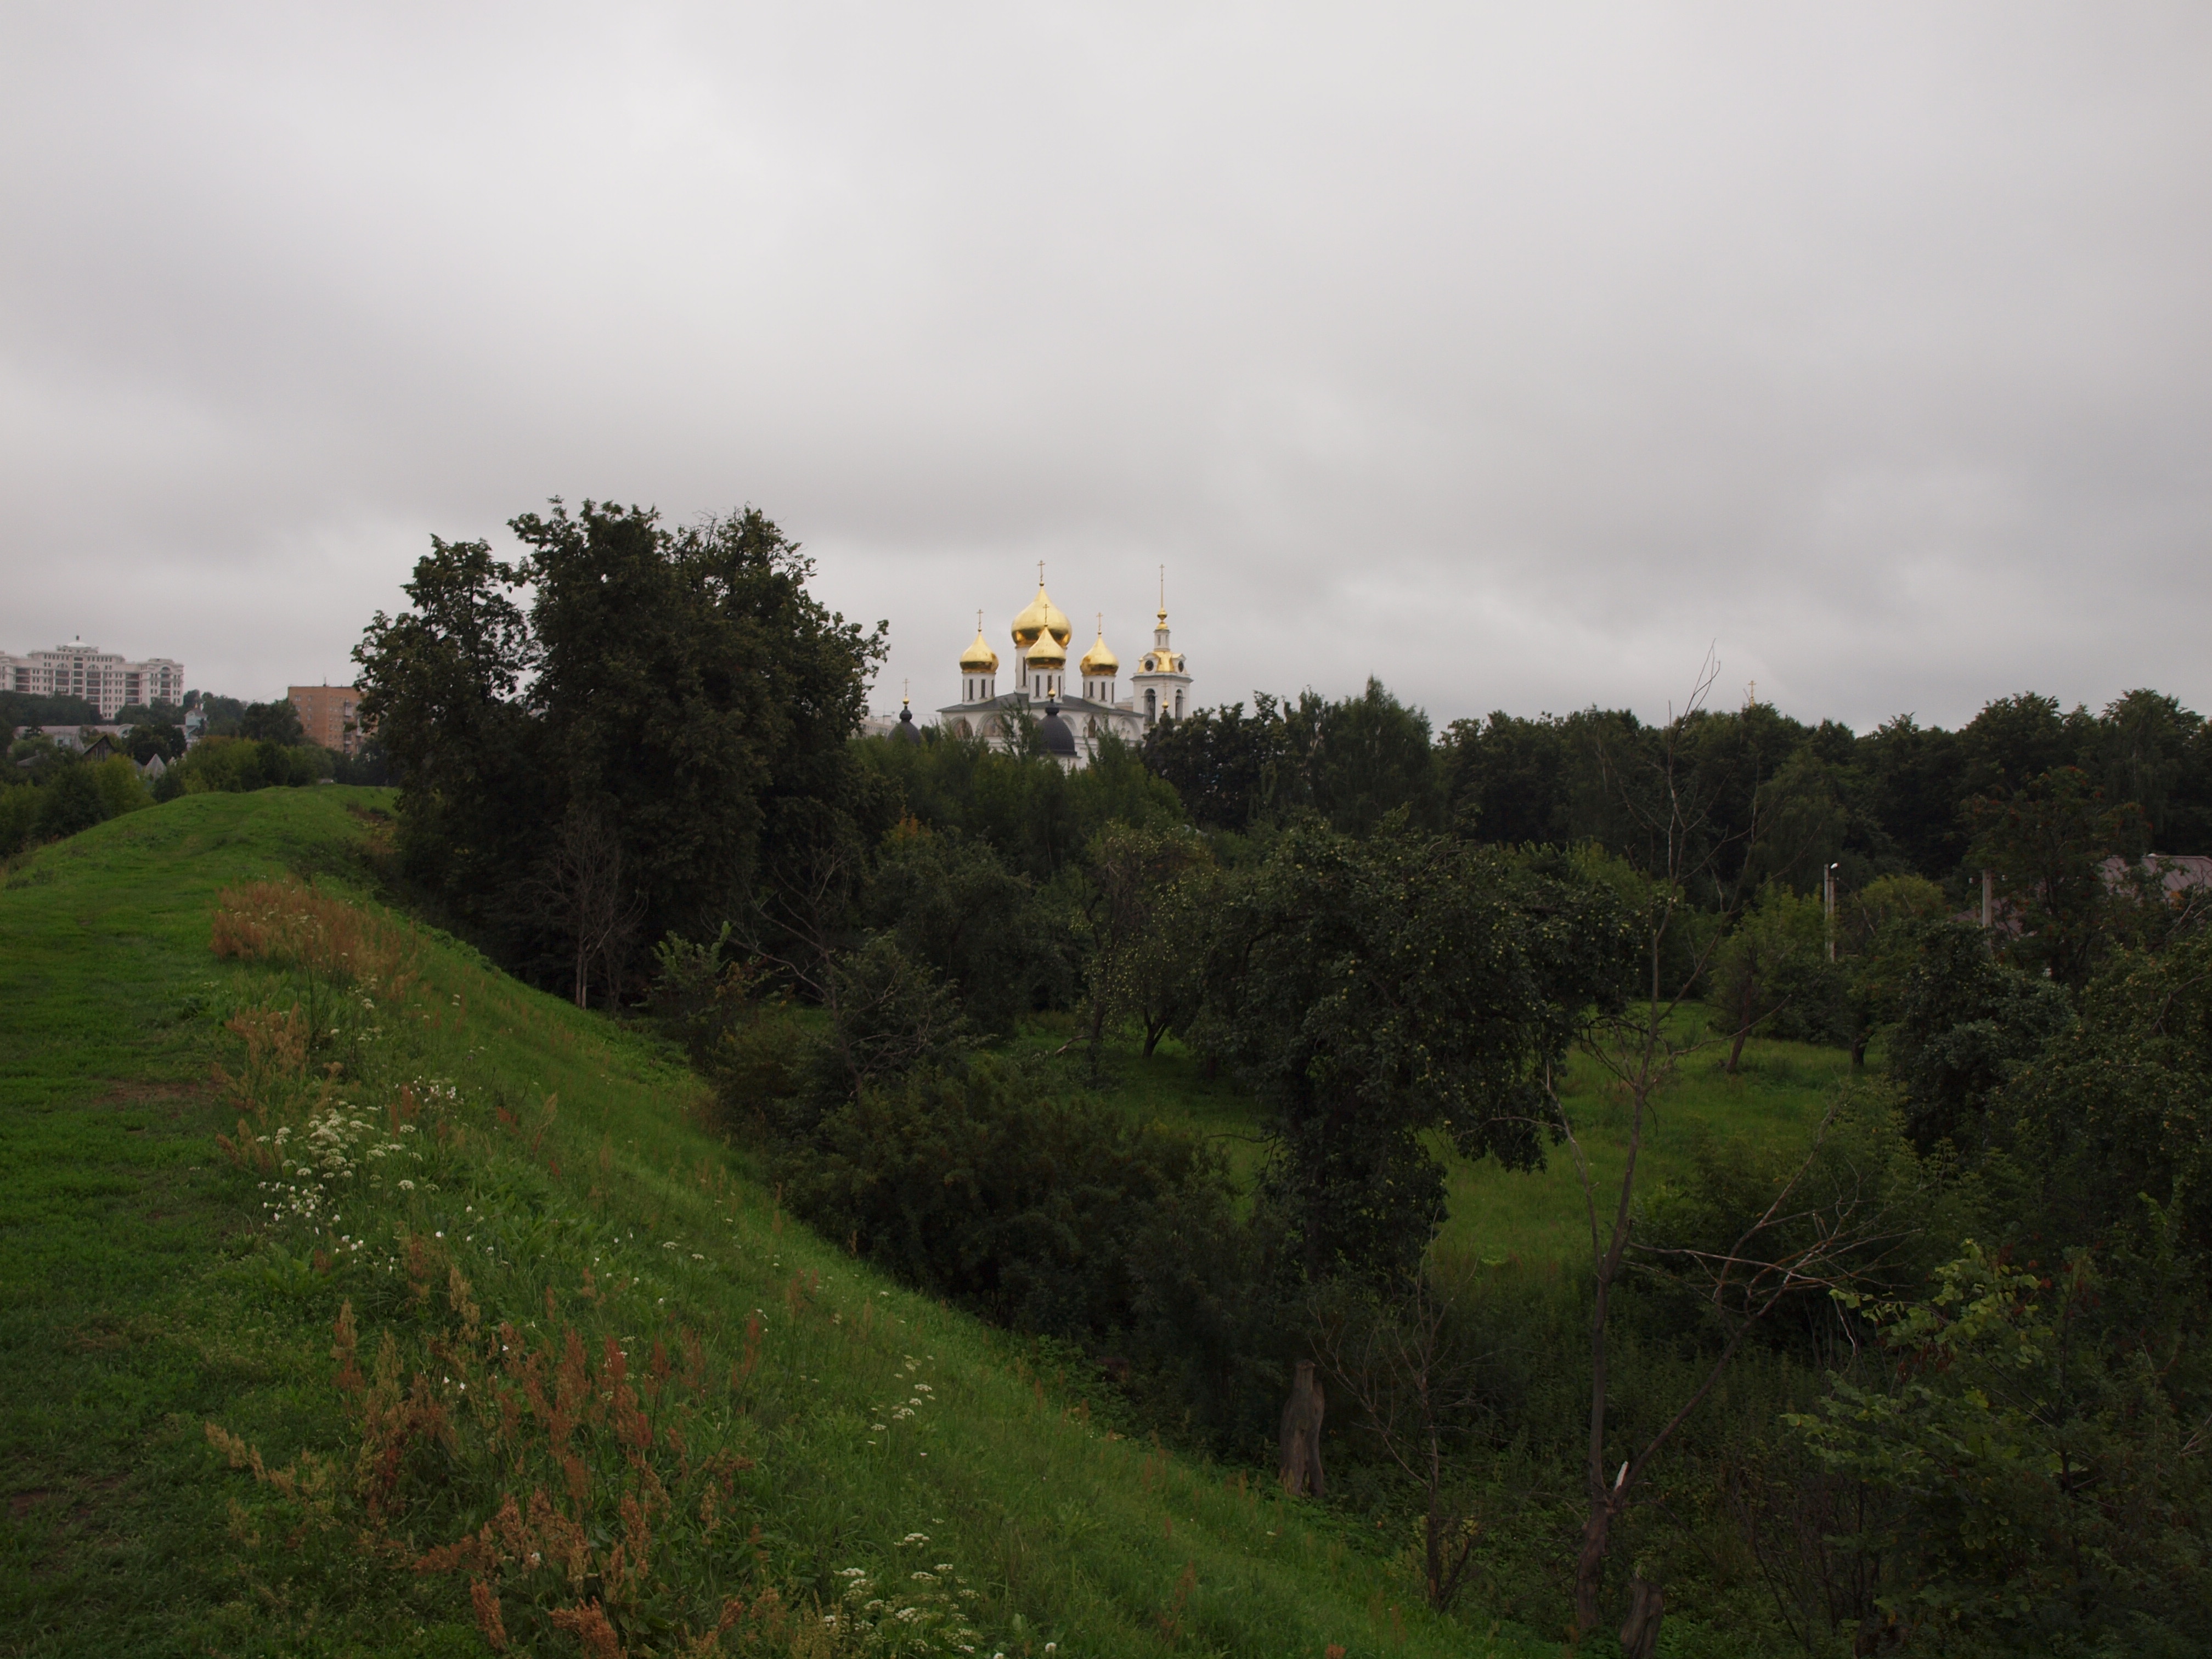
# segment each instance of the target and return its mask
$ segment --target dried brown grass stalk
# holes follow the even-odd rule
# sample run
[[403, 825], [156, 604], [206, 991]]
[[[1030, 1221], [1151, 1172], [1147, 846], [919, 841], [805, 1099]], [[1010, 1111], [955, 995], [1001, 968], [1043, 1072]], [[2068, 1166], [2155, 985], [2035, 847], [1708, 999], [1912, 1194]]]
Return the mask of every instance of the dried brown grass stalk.
[[414, 938], [412, 932], [374, 915], [345, 900], [293, 879], [246, 883], [221, 891], [211, 927], [211, 947], [217, 957], [268, 962], [303, 969], [331, 982], [357, 984], [387, 996], [401, 994], [413, 983]]
[[495, 1652], [504, 1652], [509, 1646], [497, 1593], [482, 1580], [474, 1580], [470, 1586], [472, 1606], [478, 1626], [489, 1646]]
[[217, 1063], [212, 1069], [213, 1077], [236, 1109], [262, 1123], [280, 1097], [295, 1091], [306, 1079], [311, 1038], [310, 1023], [295, 1001], [289, 1008], [257, 1007], [245, 1009], [228, 1021], [225, 1028], [245, 1042], [246, 1056], [235, 1073]]
[[589, 1659], [624, 1659], [625, 1650], [598, 1600], [577, 1607], [555, 1610], [550, 1616], [553, 1625], [577, 1637]]
[[[334, 1324], [334, 1379], [359, 1436], [347, 1486], [365, 1516], [368, 1552], [423, 1576], [462, 1575], [477, 1625], [494, 1650], [530, 1650], [558, 1631], [591, 1654], [624, 1652], [630, 1624], [671, 1601], [663, 1563], [702, 1556], [703, 1541], [726, 1526], [739, 1498], [734, 1478], [751, 1464], [727, 1447], [701, 1455], [692, 1449], [703, 1428], [731, 1415], [708, 1410], [718, 1396], [704, 1342], [682, 1328], [654, 1340], [640, 1375], [613, 1337], [591, 1338], [548, 1310], [550, 1329], [534, 1339], [503, 1320], [489, 1329], [466, 1277], [426, 1240], [407, 1253], [418, 1301], [441, 1304], [448, 1320], [410, 1365], [392, 1332], [383, 1333], [366, 1377], [359, 1359], [361, 1335], [349, 1303]], [[743, 1603], [716, 1594], [700, 1608], [679, 1649], [703, 1659], [746, 1617]], [[489, 1519], [428, 1549], [410, 1541], [469, 1493]], [[209, 1437], [235, 1464], [276, 1485], [250, 1448], [212, 1425]], [[780, 1624], [781, 1602], [764, 1596], [755, 1613]], [[743, 1635], [755, 1641], [765, 1633], [757, 1619]]]

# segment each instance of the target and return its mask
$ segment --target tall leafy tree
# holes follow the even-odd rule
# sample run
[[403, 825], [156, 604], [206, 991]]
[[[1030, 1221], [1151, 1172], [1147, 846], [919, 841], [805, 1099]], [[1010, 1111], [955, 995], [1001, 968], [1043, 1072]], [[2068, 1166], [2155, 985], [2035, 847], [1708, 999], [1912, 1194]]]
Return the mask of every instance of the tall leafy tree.
[[1146, 1053], [1151, 1054], [1158, 1036], [1145, 991], [1162, 967], [1173, 975], [1177, 940], [1162, 935], [1171, 921], [1184, 921], [1173, 900], [1176, 887], [1184, 878], [1211, 866], [1206, 844], [1187, 829], [1157, 830], [1116, 823], [1102, 830], [1088, 848], [1082, 905], [1087, 929], [1085, 965], [1089, 1003], [1088, 1055], [1092, 1082], [1100, 1080], [1104, 1039], [1109, 1024], [1134, 1014], [1145, 1018], [1147, 1027]]
[[1958, 922], [1936, 921], [1920, 927], [1913, 961], [1895, 978], [1895, 1024], [1889, 1042], [1890, 1066], [1905, 1095], [1907, 1130], [1923, 1150], [1946, 1140], [1965, 1150], [1977, 1149], [1985, 1139], [1984, 1109], [1990, 1095], [2017, 1069], [2042, 1051], [2065, 1024], [2069, 1011], [2064, 994], [2051, 982], [1996, 960], [1981, 931]]
[[520, 945], [518, 874], [533, 867], [538, 830], [560, 816], [561, 784], [545, 754], [542, 729], [520, 694], [538, 657], [528, 620], [514, 596], [528, 579], [522, 567], [497, 559], [485, 542], [449, 543], [436, 537], [404, 588], [410, 607], [394, 617], [378, 611], [353, 653], [361, 668], [362, 720], [377, 729], [401, 788], [398, 844], [403, 868], [459, 921], [514, 961]]
[[1771, 884], [1713, 952], [1707, 1001], [1733, 1033], [1723, 1070], [1736, 1074], [1744, 1047], [1754, 1030], [1765, 1029], [1790, 1037], [1832, 1041], [1844, 1020], [1844, 975], [1826, 955], [1826, 930], [1819, 902]]
[[1959, 817], [1959, 804], [1965, 795], [1966, 758], [1956, 734], [1940, 728], [1923, 728], [1909, 713], [1887, 721], [1860, 740], [1860, 764], [1868, 776], [1872, 814], [1909, 871], [1933, 879], [1942, 880], [1957, 872], [1969, 836]]
[[1044, 923], [1033, 881], [1011, 869], [986, 843], [950, 826], [934, 830], [910, 817], [894, 827], [878, 851], [861, 910], [866, 924], [894, 935], [905, 956], [938, 973], [957, 995], [967, 1018], [983, 1033], [1004, 1035], [1048, 992], [1062, 990], [1071, 977], [1072, 940]]
[[1439, 1130], [1463, 1153], [1527, 1168], [1542, 1162], [1548, 1079], [1562, 1061], [1581, 1008], [1618, 988], [1627, 938], [1610, 893], [1559, 872], [1542, 874], [1494, 852], [1410, 831], [1399, 818], [1363, 842], [1309, 821], [1284, 835], [1265, 862], [1242, 874], [1224, 891], [1208, 967], [1208, 1036], [1267, 1103], [1276, 1155], [1268, 1194], [1301, 1237], [1308, 1272], [1394, 1278], [1417, 1263], [1442, 1215], [1443, 1172], [1422, 1138]]
[[1147, 732], [1142, 750], [1144, 763], [1174, 787], [1194, 823], [1203, 830], [1243, 830], [1261, 814], [1275, 734], [1267, 719], [1246, 715], [1242, 702], [1215, 708], [1199, 709], [1181, 720], [1162, 720]]
[[518, 961], [548, 974], [574, 957], [573, 905], [548, 889], [545, 836], [554, 823], [604, 828], [620, 871], [617, 909], [635, 937], [711, 933], [721, 921], [760, 907], [764, 890], [811, 890], [824, 859], [847, 872], [833, 902], [848, 902], [870, 837], [845, 742], [856, 727], [884, 640], [830, 612], [805, 591], [811, 565], [771, 521], [754, 509], [672, 532], [652, 509], [585, 502], [574, 514], [556, 500], [549, 514], [518, 516], [509, 526], [529, 553], [510, 565], [482, 544], [434, 544], [407, 588], [413, 609], [374, 620], [360, 647], [365, 720], [374, 723], [402, 785], [402, 846], [411, 872]]
[[1571, 838], [1565, 789], [1571, 764], [1565, 724], [1549, 714], [1529, 720], [1494, 710], [1485, 721], [1462, 720], [1448, 727], [1439, 752], [1446, 804], [1462, 831], [1490, 842], [1513, 845], [1563, 842]]
[[[2195, 851], [2194, 846], [2178, 845], [2172, 837], [2195, 807], [2190, 765], [2192, 746], [2205, 722], [2172, 696], [2146, 690], [2130, 691], [2107, 706], [2099, 719], [2095, 743], [2098, 780], [2107, 799], [2136, 804], [2142, 816], [2137, 831], [2122, 850], [2132, 859], [2151, 850]], [[2193, 836], [2199, 827], [2191, 821], [2184, 833]]]
[[1992, 873], [2014, 926], [2007, 930], [2003, 955], [2019, 966], [2049, 973], [2067, 985], [2081, 984], [2107, 935], [2114, 908], [2126, 901], [2106, 861], [2144, 841], [2144, 815], [2134, 801], [2112, 804], [2081, 768], [2057, 767], [2020, 787], [1977, 797], [1966, 807], [1978, 834], [1971, 850], [1973, 861]]
[[1998, 789], [2017, 790], [2057, 767], [2078, 763], [2091, 722], [2084, 709], [2063, 714], [2057, 698], [2031, 692], [1991, 700], [1958, 734], [1965, 763], [1965, 793], [1987, 793]]
[[239, 722], [238, 735], [249, 739], [275, 744], [283, 746], [298, 746], [307, 741], [295, 709], [288, 698], [246, 705]]
[[1441, 797], [1427, 715], [1405, 705], [1371, 677], [1361, 695], [1327, 705], [1322, 716], [1310, 769], [1311, 801], [1337, 829], [1355, 835], [1368, 835], [1390, 813], [1401, 811], [1413, 825], [1427, 830], [1441, 826]]

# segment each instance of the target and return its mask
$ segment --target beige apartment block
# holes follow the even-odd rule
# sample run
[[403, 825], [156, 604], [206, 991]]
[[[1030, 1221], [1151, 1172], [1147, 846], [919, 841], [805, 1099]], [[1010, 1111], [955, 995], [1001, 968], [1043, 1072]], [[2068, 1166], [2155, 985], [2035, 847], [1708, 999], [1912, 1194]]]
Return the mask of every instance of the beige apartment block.
[[308, 741], [349, 756], [357, 754], [363, 735], [357, 724], [358, 692], [353, 686], [289, 686], [287, 692]]

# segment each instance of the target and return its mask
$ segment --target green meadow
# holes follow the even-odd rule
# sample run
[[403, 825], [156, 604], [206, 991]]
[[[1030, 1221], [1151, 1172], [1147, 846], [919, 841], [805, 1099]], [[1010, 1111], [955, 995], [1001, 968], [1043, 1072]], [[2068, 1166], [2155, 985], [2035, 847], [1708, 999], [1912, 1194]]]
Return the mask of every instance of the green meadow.
[[[787, 1219], [737, 1152], [701, 1125], [701, 1089], [666, 1046], [520, 985], [465, 946], [380, 911], [362, 863], [388, 800], [378, 792], [332, 787], [186, 797], [49, 846], [15, 866], [0, 893], [0, 1651], [10, 1654], [477, 1654], [489, 1650], [484, 1593], [513, 1651], [603, 1652], [553, 1565], [494, 1557], [500, 1503], [550, 1469], [544, 1446], [483, 1403], [573, 1334], [599, 1396], [649, 1402], [662, 1433], [574, 1431], [597, 1464], [569, 1479], [609, 1516], [614, 1492], [646, 1492], [644, 1538], [613, 1519], [580, 1545], [597, 1562], [629, 1535], [630, 1651], [911, 1652], [924, 1626], [985, 1654], [1502, 1654], [1555, 1650], [1465, 1607], [1448, 1620], [1425, 1612], [1402, 1529], [1370, 1528], [1122, 1431], [1095, 1374], [900, 1289]], [[243, 883], [306, 881], [348, 903], [405, 966], [386, 975], [210, 949], [220, 896]], [[329, 1188], [251, 1161], [277, 1126], [337, 1125]], [[382, 1512], [364, 1517], [332, 1496], [331, 1471], [368, 1468], [380, 1446], [394, 1458]], [[245, 1034], [306, 1031], [298, 1065]], [[872, 1614], [848, 1595], [856, 1582], [882, 1589]], [[241, 1128], [241, 1102], [276, 1103]]]
[[[1747, 1042], [1735, 1075], [1725, 1072], [1726, 1041], [1707, 1039], [1704, 1010], [1692, 1006], [1674, 1024], [1688, 1051], [1660, 1096], [1639, 1169], [1638, 1192], [1649, 1196], [1687, 1174], [1695, 1149], [1705, 1138], [1751, 1139], [1767, 1144], [1801, 1143], [1813, 1135], [1850, 1067], [1844, 1050], [1753, 1038]], [[1434, 1248], [1443, 1256], [1479, 1259], [1493, 1267], [1509, 1263], [1585, 1265], [1589, 1259], [1587, 1211], [1569, 1149], [1553, 1146], [1542, 1170], [1522, 1172], [1459, 1158], [1438, 1142], [1449, 1174], [1449, 1215]], [[1111, 1049], [1098, 1091], [1139, 1118], [1178, 1124], [1216, 1140], [1239, 1175], [1249, 1179], [1265, 1155], [1258, 1107], [1224, 1075], [1207, 1079], [1196, 1059], [1169, 1038], [1148, 1058], [1133, 1046]], [[1616, 1190], [1625, 1161], [1629, 1114], [1625, 1102], [1588, 1055], [1571, 1054], [1561, 1096], [1576, 1123], [1600, 1197]], [[1068, 1017], [1024, 1033], [1023, 1046], [1049, 1054], [1073, 1037], [1076, 1021]], [[1071, 1089], [1088, 1081], [1079, 1042], [1060, 1058]]]

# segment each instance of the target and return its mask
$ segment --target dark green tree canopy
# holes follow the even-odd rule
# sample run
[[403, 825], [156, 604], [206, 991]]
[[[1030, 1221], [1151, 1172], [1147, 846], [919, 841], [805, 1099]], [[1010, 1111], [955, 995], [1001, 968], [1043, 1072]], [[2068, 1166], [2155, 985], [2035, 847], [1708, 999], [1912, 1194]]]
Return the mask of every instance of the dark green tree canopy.
[[2129, 898], [2106, 874], [2106, 860], [2145, 842], [2143, 812], [2133, 803], [2109, 804], [2085, 770], [2062, 765], [2014, 787], [1973, 799], [1967, 810], [1977, 831], [1970, 858], [1993, 878], [2010, 921], [2002, 954], [2015, 965], [2051, 975], [2070, 987], [2083, 982], [2110, 930], [2113, 909]]
[[2124, 1238], [2154, 1254], [2163, 1226], [2200, 1262], [2212, 1256], [2212, 934], [2199, 927], [2162, 952], [2129, 951], [2115, 954], [2082, 994], [2079, 1017], [2007, 1082], [1992, 1109], [2024, 1169], [2032, 1172], [2045, 1223], [2058, 1238], [2103, 1247]]
[[968, 1018], [983, 1032], [1002, 1036], [1052, 991], [1063, 994], [1073, 978], [1072, 941], [1044, 922], [1032, 880], [1011, 870], [986, 844], [954, 829], [932, 830], [908, 819], [893, 829], [879, 848], [861, 905], [864, 924], [896, 938], [904, 955], [940, 974], [957, 994]]
[[1161, 825], [1182, 822], [1183, 813], [1173, 788], [1149, 769], [1138, 750], [1106, 733], [1088, 767], [1072, 773], [1040, 752], [1005, 752], [980, 738], [934, 737], [918, 744], [872, 739], [854, 745], [857, 760], [879, 782], [883, 792], [926, 829], [957, 830], [986, 845], [1011, 870], [1042, 886], [1081, 860], [1085, 847], [1109, 823]]
[[[632, 940], [705, 933], [745, 909], [775, 870], [838, 842], [860, 848], [846, 740], [856, 728], [884, 638], [830, 613], [805, 591], [811, 565], [769, 520], [754, 509], [675, 531], [650, 509], [585, 502], [574, 513], [558, 502], [510, 523], [529, 554], [513, 564], [495, 558], [487, 544], [434, 542], [407, 588], [413, 608], [394, 618], [378, 613], [359, 647], [365, 721], [373, 722], [402, 789], [402, 850], [411, 872], [515, 963], [549, 975], [572, 943], [579, 881], [616, 896], [617, 933]], [[607, 870], [581, 870], [574, 855], [549, 869], [545, 843], [557, 824]]]
[[307, 741], [295, 709], [288, 699], [278, 699], [269, 702], [247, 704], [240, 719], [237, 735], [250, 740], [270, 743], [282, 746], [299, 746]]
[[1279, 1155], [1272, 1190], [1304, 1238], [1310, 1266], [1385, 1275], [1403, 1271], [1426, 1247], [1441, 1209], [1442, 1172], [1419, 1138], [1440, 1129], [1462, 1153], [1526, 1169], [1543, 1161], [1548, 1089], [1585, 1007], [1618, 994], [1632, 966], [1632, 945], [1616, 898], [1563, 863], [1542, 871], [1492, 851], [1409, 830], [1400, 818], [1365, 842], [1308, 823], [1283, 836], [1267, 860], [1226, 887], [1208, 969], [1207, 1037], [1269, 1106]]
[[1204, 828], [1243, 830], [1262, 817], [1283, 818], [1304, 810], [1317, 812], [1338, 830], [1365, 835], [1392, 811], [1403, 811], [1420, 828], [1436, 828], [1443, 822], [1443, 804], [1428, 719], [1370, 678], [1361, 695], [1333, 702], [1310, 690], [1291, 700], [1255, 694], [1254, 715], [1245, 717], [1241, 703], [1159, 723], [1146, 735], [1146, 763], [1175, 785], [1194, 823]]
[[1923, 1150], [1947, 1139], [1963, 1150], [1978, 1150], [1986, 1139], [1985, 1105], [1990, 1095], [2022, 1065], [2039, 1054], [2068, 1019], [2066, 998], [2056, 985], [1996, 961], [1980, 929], [1948, 921], [1923, 925], [1913, 963], [1901, 975], [1889, 1066], [1905, 1093], [1907, 1129]]

